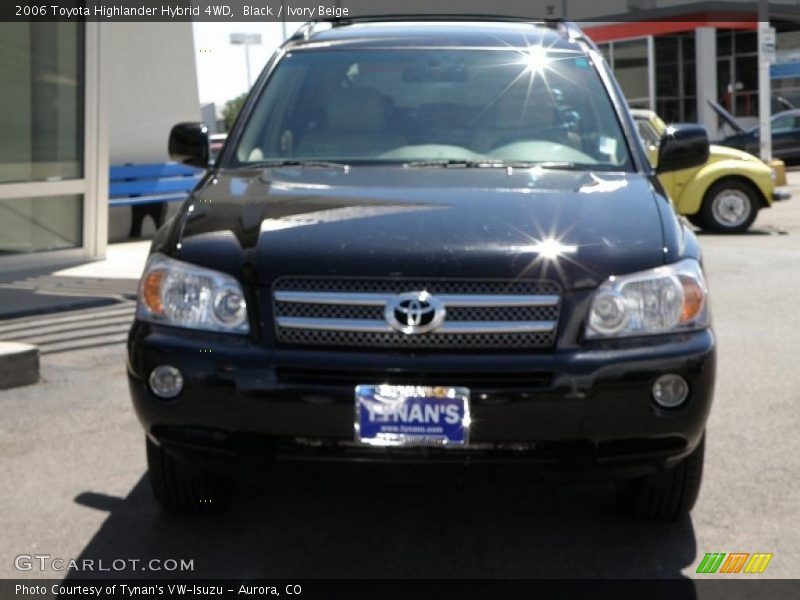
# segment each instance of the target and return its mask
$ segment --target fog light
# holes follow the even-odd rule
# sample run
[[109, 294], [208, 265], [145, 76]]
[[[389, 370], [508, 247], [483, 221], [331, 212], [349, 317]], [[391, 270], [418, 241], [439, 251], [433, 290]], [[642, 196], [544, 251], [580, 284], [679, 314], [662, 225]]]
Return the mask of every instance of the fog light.
[[162, 365], [154, 368], [149, 377], [149, 385], [155, 395], [166, 399], [173, 398], [181, 392], [183, 387], [183, 378], [180, 372], [177, 368], [166, 365]]
[[658, 405], [667, 408], [674, 408], [684, 403], [689, 394], [689, 388], [688, 384], [684, 378], [675, 374], [666, 374], [659, 377], [654, 383], [652, 387], [652, 394], [653, 398]]

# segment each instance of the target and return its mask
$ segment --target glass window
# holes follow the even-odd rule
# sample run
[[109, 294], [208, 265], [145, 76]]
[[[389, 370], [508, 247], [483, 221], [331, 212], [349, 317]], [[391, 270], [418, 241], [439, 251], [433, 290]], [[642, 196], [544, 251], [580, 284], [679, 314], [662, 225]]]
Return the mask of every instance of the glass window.
[[791, 108], [800, 106], [800, 78], [793, 78], [791, 79], [776, 79], [772, 80], [772, 92], [773, 96], [772, 103], [772, 112], [777, 113]]
[[696, 112], [696, 108], [686, 109], [695, 101], [696, 87], [696, 73], [694, 59], [694, 33], [662, 36], [654, 37], [655, 53], [656, 102], [658, 107], [666, 107], [670, 121], [689, 121]]
[[731, 99], [731, 82], [732, 78], [731, 73], [731, 58], [717, 60], [717, 94], [718, 102], [725, 108], [730, 111], [732, 106]]
[[684, 62], [683, 67], [683, 92], [685, 96], [694, 96], [696, 92], [696, 71], [694, 61]]
[[778, 31], [776, 37], [776, 48], [778, 52], [794, 51], [800, 48], [800, 31], [796, 30], [790, 30], [788, 31]]
[[772, 122], [772, 132], [775, 133], [790, 131], [797, 129], [797, 118], [793, 116], [789, 116], [776, 119]]
[[656, 103], [657, 107], [657, 113], [665, 122], [670, 123], [678, 122], [681, 120], [680, 113], [680, 101], [675, 98], [666, 98], [668, 99], [659, 98]]
[[592, 63], [582, 52], [535, 47], [531, 49], [467, 50], [438, 49], [368, 50], [306, 50], [287, 55], [278, 66], [250, 118], [235, 154], [240, 164], [294, 158], [357, 162], [431, 160], [478, 160], [486, 158], [518, 162], [567, 162], [579, 166], [626, 168], [628, 161], [627, 145], [607, 93]]
[[599, 49], [603, 55], [608, 65], [613, 67], [611, 48], [610, 43], [605, 43], [601, 44], [597, 44]]
[[735, 47], [734, 49], [736, 54], [751, 53], [757, 53], [757, 33], [753, 32], [736, 31], [734, 37], [735, 43]]
[[678, 62], [679, 58], [679, 36], [662, 35], [654, 37], [654, 42], [657, 60], [660, 65], [674, 64]]
[[78, 195], [6, 199], [0, 200], [0, 254], [28, 253], [76, 247], [82, 245], [82, 196]]
[[757, 116], [758, 112], [758, 69], [756, 56], [736, 56], [735, 61], [735, 91], [734, 93], [735, 101], [733, 105], [735, 110], [734, 116]]
[[683, 104], [683, 110], [682, 121], [687, 122], [697, 122], [697, 101], [696, 97], [692, 96], [684, 99]]
[[648, 53], [647, 39], [645, 39], [614, 43], [614, 68], [615, 74], [627, 98], [632, 99], [649, 98]]
[[75, 22], [49, 23], [35, 22], [31, 23], [0, 23], [0, 145], [0, 182], [19, 182], [77, 178], [82, 177], [83, 99], [83, 24]]
[[692, 60], [695, 56], [695, 41], [694, 32], [689, 33], [681, 35], [681, 48], [683, 60]]
[[679, 94], [680, 84], [679, 74], [675, 65], [668, 68], [663, 66], [656, 67], [656, 89], [657, 97], [665, 97], [676, 96]]
[[717, 35], [717, 55], [720, 57], [730, 56], [732, 53], [732, 32], [722, 30], [718, 30]]
[[737, 56], [735, 63], [735, 79], [737, 83], [741, 83], [741, 88], [745, 90], [758, 90], [758, 79], [757, 56]]
[[680, 39], [676, 36], [658, 36], [654, 38], [655, 56], [655, 68], [656, 91], [657, 98], [674, 97], [679, 95], [681, 83], [679, 69], [680, 54], [679, 43]]

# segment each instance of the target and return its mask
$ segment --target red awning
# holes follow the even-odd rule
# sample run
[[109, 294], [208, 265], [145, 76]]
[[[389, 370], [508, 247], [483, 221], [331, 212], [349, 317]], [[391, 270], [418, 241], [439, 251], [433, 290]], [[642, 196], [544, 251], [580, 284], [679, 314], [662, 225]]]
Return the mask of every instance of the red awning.
[[588, 26], [583, 28], [584, 33], [597, 43], [653, 35], [665, 35], [689, 31], [702, 27], [714, 27], [723, 29], [756, 30], [758, 25], [756, 13], [728, 13], [702, 12], [684, 15], [672, 16], [667, 20], [640, 21], [607, 23]]

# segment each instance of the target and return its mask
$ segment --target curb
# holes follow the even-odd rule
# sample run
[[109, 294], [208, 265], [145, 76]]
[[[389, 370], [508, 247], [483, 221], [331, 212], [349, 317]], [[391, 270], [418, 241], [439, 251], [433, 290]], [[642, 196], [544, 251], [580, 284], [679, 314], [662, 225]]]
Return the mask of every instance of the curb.
[[32, 345], [14, 342], [0, 342], [0, 390], [33, 384], [39, 382], [39, 348]]
[[[32, 308], [19, 306], [12, 309], [5, 309], [0, 306], [0, 325], [4, 321], [22, 318], [44, 315], [109, 306], [122, 303], [122, 300], [116, 298], [100, 297], [77, 297], [73, 298], [59, 297], [66, 299], [58, 303], [54, 301], [50, 305]], [[135, 297], [127, 297], [126, 295], [125, 300], [135, 300]]]

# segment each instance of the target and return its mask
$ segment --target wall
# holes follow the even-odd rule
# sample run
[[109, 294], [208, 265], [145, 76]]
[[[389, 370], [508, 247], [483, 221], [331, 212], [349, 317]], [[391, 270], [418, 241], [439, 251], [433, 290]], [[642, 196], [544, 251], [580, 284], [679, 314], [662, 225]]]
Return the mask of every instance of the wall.
[[[105, 81], [108, 103], [109, 165], [131, 163], [162, 163], [168, 160], [167, 146], [170, 129], [180, 121], [201, 121], [192, 26], [191, 22], [163, 23], [114, 22], [101, 24], [106, 34], [110, 67]], [[132, 219], [142, 219], [131, 207], [114, 207], [109, 209], [108, 240], [113, 241], [125, 241], [131, 229]]]
[[110, 30], [110, 72], [107, 80], [109, 108], [109, 138], [110, 164], [160, 162], [168, 161], [167, 142], [170, 128], [179, 121], [200, 121], [200, 113], [193, 36], [191, 23], [129, 23], [115, 22], [103, 24]]

